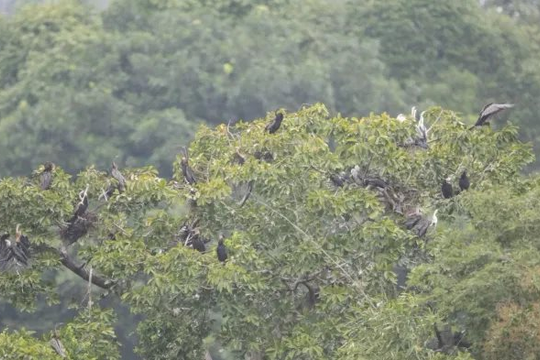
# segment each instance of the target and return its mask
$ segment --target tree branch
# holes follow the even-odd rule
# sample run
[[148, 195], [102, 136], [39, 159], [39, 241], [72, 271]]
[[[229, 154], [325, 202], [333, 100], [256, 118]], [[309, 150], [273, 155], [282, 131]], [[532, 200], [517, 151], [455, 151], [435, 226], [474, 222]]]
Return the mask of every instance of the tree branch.
[[41, 245], [37, 247], [39, 249], [52, 252], [60, 257], [60, 262], [68, 269], [86, 281], [90, 282], [95, 285], [101, 288], [106, 290], [112, 288], [115, 282], [96, 275], [92, 273], [92, 275], [82, 266], [75, 263], [73, 259], [68, 255], [66, 250], [60, 250], [54, 247], [49, 246], [45, 245]]
[[81, 266], [77, 265], [69, 255], [65, 251], [61, 251], [54, 249], [60, 257], [60, 260], [63, 265], [77, 275], [86, 281], [89, 281], [93, 284], [103, 289], [110, 289], [114, 284], [114, 282], [105, 279], [99, 276], [94, 275], [90, 276], [89, 272]]

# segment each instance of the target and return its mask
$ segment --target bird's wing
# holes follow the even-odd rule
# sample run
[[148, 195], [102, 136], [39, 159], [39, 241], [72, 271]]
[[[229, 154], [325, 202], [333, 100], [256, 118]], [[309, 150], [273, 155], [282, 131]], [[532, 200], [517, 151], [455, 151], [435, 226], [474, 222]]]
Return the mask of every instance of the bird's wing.
[[492, 103], [484, 109], [483, 110], [481, 114], [484, 117], [488, 117], [506, 109], [511, 108], [515, 105], [507, 103], [503, 104], [498, 104]]

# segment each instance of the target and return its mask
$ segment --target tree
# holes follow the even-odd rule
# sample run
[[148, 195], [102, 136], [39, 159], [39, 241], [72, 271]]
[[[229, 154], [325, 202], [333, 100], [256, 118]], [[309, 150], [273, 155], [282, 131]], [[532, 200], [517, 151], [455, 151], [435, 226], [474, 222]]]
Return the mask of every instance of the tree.
[[[484, 221], [496, 221], [495, 208], [489, 217], [479, 212], [501, 187], [511, 196], [517, 191], [525, 202], [526, 186], [513, 190], [521, 168], [533, 159], [529, 147], [516, 140], [517, 128], [510, 126], [496, 132], [486, 128], [469, 131], [452, 112], [434, 108], [424, 115], [429, 129], [429, 150], [414, 146], [415, 124], [412, 119], [400, 122], [385, 114], [363, 118], [332, 117], [323, 105], [317, 104], [286, 115], [278, 132], [270, 135], [263, 130], [274, 114], [253, 122], [201, 128], [189, 150], [189, 163], [198, 182], [186, 184], [178, 158], [172, 182], [159, 178], [153, 168], [120, 169], [127, 182], [125, 191], [104, 195], [116, 182], [91, 166], [72, 180], [60, 169], [55, 170], [51, 190], [41, 191], [36, 180], [6, 178], [0, 184], [0, 228], [11, 231], [18, 222], [34, 246], [30, 269], [0, 273], [0, 286], [3, 299], [21, 308], [32, 309], [37, 294], [54, 294], [54, 285], [43, 280], [42, 272], [69, 270], [93, 286], [92, 301], [79, 309], [80, 314], [98, 311], [98, 297], [118, 297], [136, 313], [144, 315], [138, 326], [139, 352], [146, 359], [201, 359], [210, 341], [237, 357], [294, 359], [409, 358], [470, 358], [475, 352], [442, 355], [424, 345], [433, 336], [433, 321], [465, 326], [467, 340], [480, 347], [500, 301], [513, 291], [502, 287], [515, 273], [505, 271], [495, 278], [492, 267], [482, 267], [497, 256], [484, 253], [490, 237], [472, 244], [460, 239], [461, 228], [451, 229], [461, 222], [481, 232], [498, 230], [484, 229]], [[438, 207], [441, 228], [431, 229], [422, 239], [402, 225], [409, 211], [419, 205], [428, 216]], [[472, 270], [476, 282], [496, 290], [495, 295], [487, 291], [460, 307], [459, 297], [447, 296], [459, 278], [453, 272], [465, 275]], [[441, 180], [451, 175], [456, 182], [464, 167], [468, 170], [472, 188], [447, 201], [439, 195]], [[66, 228], [74, 224], [72, 213], [87, 193], [90, 207], [76, 220], [85, 225], [77, 238], [66, 237]], [[399, 262], [413, 271], [405, 293], [397, 294], [393, 266]], [[230, 254], [225, 265], [219, 261], [214, 251], [220, 233]], [[80, 350], [75, 333], [62, 339], [69, 355]], [[111, 323], [96, 316], [82, 317], [87, 325], [99, 330]], [[455, 295], [472, 296], [474, 287], [467, 277]], [[188, 246], [198, 240], [209, 250], [205, 254]], [[513, 232], [511, 219], [498, 225]], [[337, 186], [331, 175], [341, 177], [343, 186]], [[9, 333], [19, 340], [26, 333]], [[520, 243], [520, 232], [511, 235]], [[77, 359], [91, 358], [83, 352]], [[463, 261], [456, 254], [468, 255]]]

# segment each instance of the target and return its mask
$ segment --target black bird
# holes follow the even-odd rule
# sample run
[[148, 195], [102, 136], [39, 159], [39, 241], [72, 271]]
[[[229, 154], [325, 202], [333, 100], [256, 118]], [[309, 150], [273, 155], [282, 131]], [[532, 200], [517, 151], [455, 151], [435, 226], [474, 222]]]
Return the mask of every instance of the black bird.
[[468, 190], [470, 186], [470, 182], [468, 177], [466, 173], [466, 171], [463, 171], [459, 180], [459, 186], [462, 191], [464, 190]]
[[280, 127], [284, 117], [283, 113], [279, 112], [276, 112], [274, 120], [265, 127], [265, 131], [267, 131], [271, 134], [275, 133]]
[[54, 169], [54, 164], [51, 162], [46, 162], [44, 165], [44, 169], [40, 176], [40, 186], [42, 190], [47, 190], [51, 187], [53, 177], [52, 172]]
[[220, 234], [218, 242], [218, 245], [216, 249], [217, 256], [219, 261], [223, 263], [227, 260], [228, 256], [228, 252], [226, 247], [224, 244], [224, 238], [222, 234]]
[[416, 209], [415, 211], [407, 215], [407, 220], [406, 218], [405, 224], [406, 228], [415, 232], [418, 237], [424, 237], [430, 227], [434, 227], [438, 224], [438, 219], [436, 215], [438, 211], [437, 208], [431, 217], [423, 216], [419, 210], [420, 209]]
[[443, 197], [447, 199], [453, 197], [454, 195], [453, 189], [451, 184], [447, 181], [449, 181], [449, 178], [448, 178], [444, 180], [443, 180], [441, 188], [443, 196]]
[[246, 160], [244, 156], [240, 153], [238, 148], [237, 147], [235, 154], [234, 153], [233, 163], [238, 163], [236, 164], [242, 165], [244, 164]]
[[190, 233], [187, 238], [186, 243], [192, 247], [194, 249], [202, 253], [206, 252], [206, 246], [204, 240], [201, 238], [200, 233], [198, 229], [193, 229]]
[[504, 110], [514, 107], [514, 104], [508, 104], [510, 103], [501, 104], [489, 103], [484, 106], [480, 113], [475, 125], [470, 128], [471, 129], [479, 126], [488, 125], [489, 118], [498, 113]]
[[120, 171], [119, 171], [117, 166], [115, 162], [113, 160], [112, 164], [111, 173], [112, 177], [118, 181], [118, 189], [120, 193], [124, 192], [125, 190], [126, 185], [126, 181], [124, 177]]
[[343, 178], [340, 175], [336, 174], [330, 174], [330, 179], [332, 182], [336, 187], [340, 187], [344, 186], [345, 182]]
[[184, 147], [184, 155], [181, 160], [181, 169], [185, 180], [188, 184], [192, 185], [196, 183], [197, 182], [193, 171], [189, 165], [189, 156], [187, 151]]
[[2, 269], [10, 266], [13, 259], [15, 264], [21, 266], [27, 266], [30, 255], [30, 249], [31, 245], [29, 240], [27, 236], [22, 234], [19, 228], [21, 226], [17, 224], [16, 231], [16, 236], [15, 243], [12, 243], [8, 238], [10, 234], [3, 234], [0, 238], [0, 268]]

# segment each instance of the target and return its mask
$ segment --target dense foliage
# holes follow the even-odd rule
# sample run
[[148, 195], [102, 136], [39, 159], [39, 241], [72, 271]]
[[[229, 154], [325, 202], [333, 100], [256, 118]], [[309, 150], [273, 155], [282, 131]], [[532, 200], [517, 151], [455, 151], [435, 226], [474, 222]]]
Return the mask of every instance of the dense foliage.
[[[99, 310], [107, 299], [116, 298], [142, 316], [137, 327], [139, 354], [146, 359], [201, 359], [205, 354], [216, 359], [407, 359], [522, 359], [536, 355], [539, 250], [536, 245], [538, 180], [522, 178], [519, 171], [533, 159], [529, 146], [517, 141], [517, 129], [510, 125], [496, 131], [486, 127], [471, 130], [452, 112], [433, 107], [423, 115], [429, 135], [427, 149], [414, 145], [417, 122], [411, 118], [401, 122], [385, 114], [359, 118], [332, 117], [322, 104], [287, 113], [281, 126], [273, 135], [263, 129], [274, 117], [274, 112], [259, 120], [200, 129], [189, 149], [187, 163], [196, 181], [190, 184], [184, 181], [186, 159], [177, 158], [172, 182], [159, 178], [153, 168], [121, 169], [127, 185], [123, 192], [114, 172], [109, 175], [91, 166], [72, 179], [59, 168], [54, 168], [51, 189], [40, 188], [40, 168], [33, 178], [4, 178], [0, 183], [0, 227], [13, 234], [17, 223], [32, 243], [30, 266], [0, 273], [1, 298], [22, 309], [32, 310], [41, 294], [55, 304], [55, 284], [42, 274], [72, 270], [85, 280], [78, 280], [89, 288], [77, 305], [78, 318], [58, 327], [57, 335], [70, 359], [116, 358], [118, 349], [111, 327], [115, 319], [109, 310]], [[7, 329], [0, 337], [0, 349], [14, 358], [24, 358], [17, 348], [22, 346], [34, 357], [49, 358], [54, 328], [41, 339]], [[420, 237], [403, 224], [417, 206], [428, 220], [437, 208], [439, 222]], [[472, 186], [448, 200], [440, 196], [440, 182], [448, 176], [457, 193], [457, 179], [466, 168]], [[79, 219], [89, 226], [73, 241], [66, 231], [87, 195], [90, 203]], [[434, 325], [460, 338], [451, 344], [437, 344]], [[228, 260], [221, 264], [214, 251], [221, 234], [228, 251]], [[409, 281], [396, 288], [396, 266], [409, 271]], [[199, 239], [207, 249], [204, 254], [187, 245]]]

